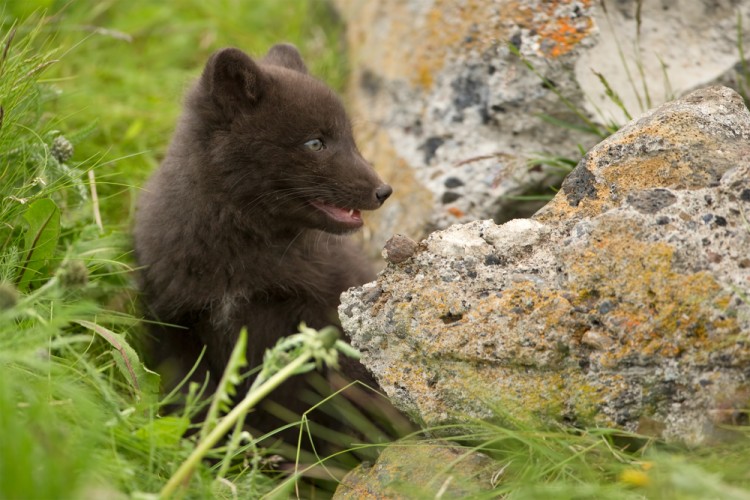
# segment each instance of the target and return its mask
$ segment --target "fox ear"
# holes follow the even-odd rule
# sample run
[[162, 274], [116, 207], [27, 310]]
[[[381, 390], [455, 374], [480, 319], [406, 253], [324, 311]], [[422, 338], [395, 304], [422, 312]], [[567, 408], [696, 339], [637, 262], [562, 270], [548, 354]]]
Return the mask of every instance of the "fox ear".
[[214, 53], [209, 59], [205, 67], [201, 78], [204, 87], [212, 98], [228, 115], [232, 115], [238, 108], [243, 108], [256, 103], [262, 96], [265, 83], [265, 78], [259, 66], [244, 52], [235, 48], [225, 48]]
[[294, 45], [283, 43], [281, 44], [273, 45], [263, 60], [264, 63], [283, 67], [294, 70], [301, 73], [307, 74], [308, 71], [299, 51]]

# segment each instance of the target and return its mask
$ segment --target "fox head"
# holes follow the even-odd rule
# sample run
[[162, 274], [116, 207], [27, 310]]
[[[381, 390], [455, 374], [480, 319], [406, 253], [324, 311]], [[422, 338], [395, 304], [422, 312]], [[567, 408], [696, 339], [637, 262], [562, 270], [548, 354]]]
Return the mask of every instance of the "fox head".
[[358, 229], [363, 224], [361, 211], [378, 209], [393, 191], [384, 183], [360, 154], [354, 141], [350, 122], [341, 102], [331, 89], [309, 74], [298, 50], [293, 45], [282, 44], [273, 46], [264, 58], [256, 61], [240, 50], [233, 48], [219, 50], [210, 57], [197, 84], [187, 98], [188, 126], [194, 129], [191, 136], [196, 137], [207, 158], [196, 167], [202, 182], [217, 193], [239, 213], [251, 217], [264, 217], [280, 228], [312, 228], [334, 233], [342, 233]]

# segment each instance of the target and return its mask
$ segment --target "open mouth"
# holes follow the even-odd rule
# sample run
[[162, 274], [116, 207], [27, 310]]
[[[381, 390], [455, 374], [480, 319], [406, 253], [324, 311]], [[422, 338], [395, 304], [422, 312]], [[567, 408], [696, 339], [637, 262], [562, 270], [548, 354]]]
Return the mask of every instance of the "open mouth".
[[360, 210], [340, 207], [318, 199], [310, 201], [311, 205], [327, 215], [331, 219], [338, 223], [345, 225], [352, 228], [359, 228], [363, 223]]

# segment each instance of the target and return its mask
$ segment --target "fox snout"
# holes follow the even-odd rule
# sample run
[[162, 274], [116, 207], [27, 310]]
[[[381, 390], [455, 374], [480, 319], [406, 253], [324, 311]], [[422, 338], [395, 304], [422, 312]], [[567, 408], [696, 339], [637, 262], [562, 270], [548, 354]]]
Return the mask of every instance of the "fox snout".
[[374, 196], [381, 207], [383, 203], [389, 198], [393, 191], [392, 187], [386, 184], [382, 184], [382, 185], [375, 189]]

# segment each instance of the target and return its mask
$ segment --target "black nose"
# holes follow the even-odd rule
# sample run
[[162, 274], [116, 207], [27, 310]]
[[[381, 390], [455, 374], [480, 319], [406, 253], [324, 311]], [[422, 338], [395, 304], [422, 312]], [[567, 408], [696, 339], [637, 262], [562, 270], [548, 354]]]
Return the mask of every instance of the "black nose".
[[380, 204], [384, 203], [387, 198], [392, 194], [393, 190], [390, 185], [384, 184], [375, 190], [375, 195]]

